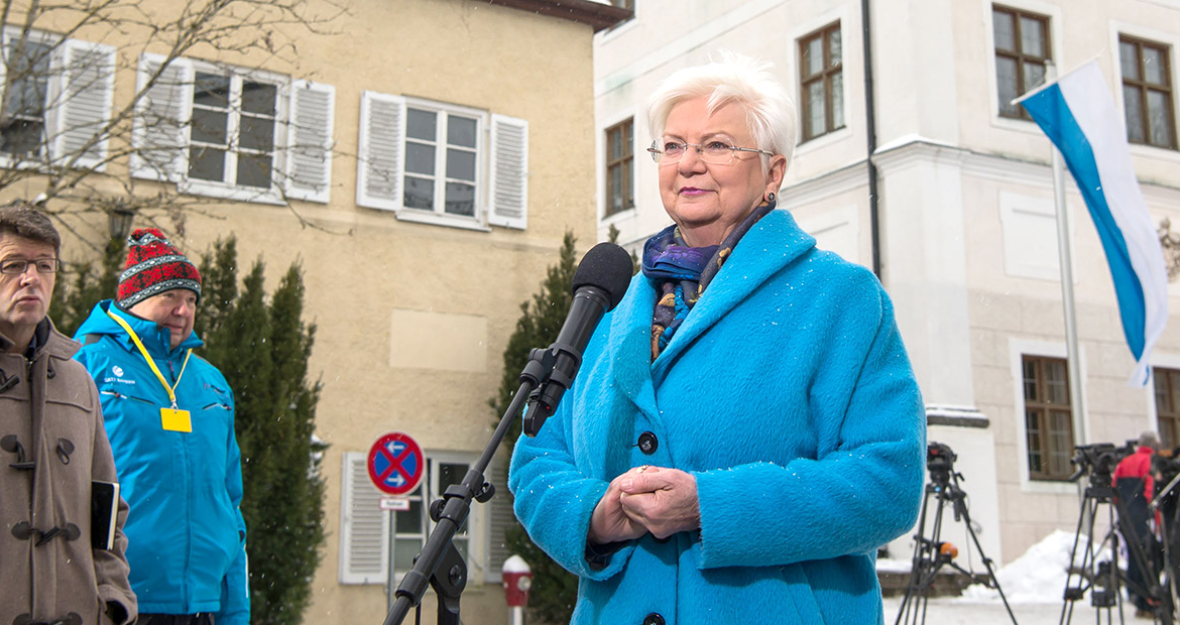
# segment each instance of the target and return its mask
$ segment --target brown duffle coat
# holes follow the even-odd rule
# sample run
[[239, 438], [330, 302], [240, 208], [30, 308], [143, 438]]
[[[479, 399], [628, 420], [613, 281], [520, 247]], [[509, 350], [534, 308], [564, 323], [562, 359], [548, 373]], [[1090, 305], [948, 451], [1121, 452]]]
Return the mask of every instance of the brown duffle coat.
[[108, 611], [126, 614], [119, 625], [133, 621], [137, 615], [136, 598], [128, 583], [128, 565], [124, 556], [127, 541], [121, 530], [127, 514], [127, 504], [120, 500], [115, 545], [111, 551], [91, 547], [91, 481], [117, 482], [116, 471], [104, 426], [96, 387], [82, 365], [70, 359], [80, 346], [49, 325], [38, 333], [40, 340], [31, 361], [23, 355], [7, 352], [13, 342], [0, 334], [0, 588], [0, 625], [47, 623], [67, 625], [109, 625]]

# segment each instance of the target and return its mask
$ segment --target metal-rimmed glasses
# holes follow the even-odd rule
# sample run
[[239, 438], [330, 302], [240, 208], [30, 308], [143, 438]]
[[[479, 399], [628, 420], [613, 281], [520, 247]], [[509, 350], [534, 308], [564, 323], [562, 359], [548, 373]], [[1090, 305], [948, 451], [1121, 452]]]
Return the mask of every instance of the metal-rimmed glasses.
[[55, 258], [27, 260], [29, 259], [11, 259], [0, 261], [0, 273], [5, 274], [22, 274], [26, 272], [30, 263], [34, 266], [37, 272], [43, 274], [56, 273], [60, 268], [60, 260]]
[[734, 146], [724, 141], [715, 139], [701, 144], [673, 141], [665, 141], [662, 145], [662, 150], [658, 141], [653, 141], [651, 146], [647, 150], [651, 155], [653, 160], [662, 166], [677, 163], [682, 159], [689, 146], [695, 148], [700, 159], [705, 163], [717, 165], [728, 165], [733, 161], [735, 153], [739, 151], [762, 154], [773, 156], [772, 152], [760, 149]]

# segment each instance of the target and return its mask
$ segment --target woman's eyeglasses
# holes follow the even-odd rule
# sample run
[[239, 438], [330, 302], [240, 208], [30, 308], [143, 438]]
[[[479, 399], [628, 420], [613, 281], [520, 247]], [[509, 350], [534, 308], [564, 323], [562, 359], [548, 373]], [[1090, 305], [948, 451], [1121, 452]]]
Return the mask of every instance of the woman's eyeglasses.
[[695, 148], [700, 159], [705, 163], [717, 165], [726, 165], [731, 163], [736, 152], [741, 151], [769, 155], [774, 153], [765, 150], [734, 146], [724, 141], [712, 140], [702, 144], [693, 144], [684, 142], [666, 141], [661, 145], [655, 140], [647, 150], [651, 155], [654, 161], [662, 166], [677, 163], [683, 158], [689, 147]]

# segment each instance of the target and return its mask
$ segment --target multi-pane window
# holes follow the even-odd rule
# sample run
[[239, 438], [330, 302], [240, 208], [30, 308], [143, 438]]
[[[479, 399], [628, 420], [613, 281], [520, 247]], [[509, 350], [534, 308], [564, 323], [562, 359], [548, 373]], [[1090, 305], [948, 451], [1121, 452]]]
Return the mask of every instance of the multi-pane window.
[[843, 83], [842, 70], [842, 52], [840, 23], [836, 22], [799, 40], [801, 88], [802, 139], [806, 141], [844, 127]]
[[[433, 530], [434, 522], [429, 518], [428, 509], [429, 503], [440, 498], [449, 486], [460, 483], [471, 466], [465, 463], [440, 461], [429, 457], [426, 462], [426, 473], [421, 487], [408, 497], [410, 504], [408, 510], [395, 512], [393, 517], [394, 555], [394, 574], [400, 579], [404, 573], [412, 569], [415, 557], [421, 552], [429, 532]], [[469, 558], [470, 533], [466, 522], [456, 533], [452, 542], [465, 560]]]
[[529, 166], [528, 161], [528, 120], [453, 104], [367, 91], [361, 97], [357, 163], [357, 204], [363, 207], [394, 211], [400, 220], [482, 230], [494, 226], [522, 229], [527, 228]]
[[1153, 373], [1158, 429], [1162, 447], [1171, 449], [1180, 446], [1180, 370], [1154, 368]]
[[607, 196], [606, 215], [609, 216], [634, 207], [633, 180], [633, 117], [606, 130], [606, 144]]
[[280, 202], [295, 199], [327, 203], [330, 196], [332, 127], [335, 87], [246, 68], [233, 68], [206, 62], [144, 53], [139, 59], [137, 83], [144, 93], [136, 103], [131, 142], [130, 174], [137, 178], [174, 182], [184, 192], [245, 201]]
[[1022, 356], [1022, 364], [1027, 460], [1030, 478], [1044, 480], [1066, 480], [1072, 472], [1070, 461], [1073, 454], [1073, 438], [1071, 409], [1066, 360], [1057, 358]]
[[272, 186], [274, 161], [278, 92], [277, 85], [251, 80], [235, 74], [224, 74], [196, 71], [194, 83], [188, 166], [188, 178], [225, 183], [236, 186], [268, 189]]
[[[368, 455], [363, 452], [345, 452], [342, 459], [344, 466], [341, 503], [340, 548], [340, 581], [347, 584], [378, 584], [387, 582], [391, 569], [388, 553], [393, 552], [392, 573], [399, 580], [412, 568], [414, 558], [423, 549], [427, 537], [436, 525], [429, 517], [429, 503], [441, 498], [449, 486], [460, 483], [471, 467], [474, 458], [466, 453], [427, 452], [421, 484], [413, 493], [392, 498], [401, 501], [406, 510], [387, 511], [381, 501], [389, 496], [382, 495], [372, 484], [367, 467]], [[484, 507], [476, 506], [452, 539], [456, 548], [471, 565], [472, 579], [499, 573], [488, 570], [487, 566], [498, 561], [488, 560]], [[509, 511], [506, 520], [491, 528], [495, 535], [502, 536], [505, 523], [512, 519]]]
[[1004, 117], [1031, 120], [1021, 105], [1013, 104], [1013, 100], [1044, 82], [1047, 64], [1052, 60], [1048, 17], [994, 4], [993, 9], [993, 21], [997, 88], [999, 101], [999, 114]]
[[407, 207], [458, 216], [474, 217], [476, 197], [479, 118], [445, 110], [434, 110], [410, 106], [407, 110], [405, 157], [405, 180], [403, 205]]
[[0, 132], [0, 151], [15, 156], [41, 156], [45, 141], [46, 114], [51, 55], [53, 50], [51, 45], [30, 40], [17, 40], [7, 43], [7, 55], [9, 62], [8, 78], [3, 128]]
[[1168, 46], [1120, 35], [1119, 48], [1126, 122], [1129, 142], [1171, 149], [1177, 149], [1174, 104]]

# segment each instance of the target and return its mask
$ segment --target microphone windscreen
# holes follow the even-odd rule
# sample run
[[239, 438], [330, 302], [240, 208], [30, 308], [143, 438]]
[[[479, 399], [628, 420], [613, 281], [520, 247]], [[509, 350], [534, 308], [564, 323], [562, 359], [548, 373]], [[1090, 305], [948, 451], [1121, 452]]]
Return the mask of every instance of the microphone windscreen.
[[627, 289], [633, 274], [633, 262], [630, 254], [620, 246], [609, 242], [604, 242], [598, 244], [586, 253], [579, 265], [573, 278], [573, 292], [584, 286], [594, 286], [606, 292], [611, 300], [607, 310], [612, 310], [622, 299]]

